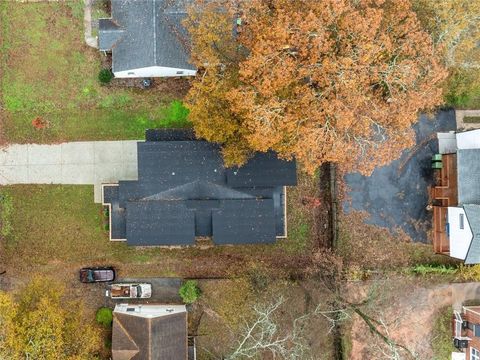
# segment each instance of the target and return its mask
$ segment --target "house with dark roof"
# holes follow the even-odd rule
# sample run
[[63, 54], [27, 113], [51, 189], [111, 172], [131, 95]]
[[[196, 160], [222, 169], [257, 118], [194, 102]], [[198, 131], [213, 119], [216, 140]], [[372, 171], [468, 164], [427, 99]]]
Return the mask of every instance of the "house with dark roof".
[[187, 313], [185, 305], [117, 304], [113, 312], [112, 337], [112, 360], [195, 360], [195, 349], [193, 341], [189, 343], [187, 329]]
[[115, 77], [122, 78], [155, 77], [192, 76], [196, 75], [196, 69], [190, 62], [190, 41], [188, 33], [182, 24], [186, 16], [186, 9], [192, 0], [111, 0], [111, 18], [100, 19], [98, 40], [99, 50], [112, 53], [112, 71]]
[[438, 133], [439, 147], [439, 154], [433, 157], [432, 165], [437, 172], [437, 184], [431, 188], [431, 198], [433, 202], [433, 244], [435, 252], [463, 260], [468, 264], [480, 263], [480, 129], [466, 132], [452, 133]]
[[125, 241], [130, 245], [145, 246], [177, 246], [194, 245], [199, 237], [210, 237], [215, 244], [263, 244], [275, 242], [277, 237], [285, 237], [287, 233], [286, 208], [286, 187], [296, 185], [296, 162], [279, 159], [274, 152], [258, 153], [240, 168], [225, 168], [218, 145], [195, 139], [193, 132], [169, 130], [147, 130], [146, 142], [138, 142], [137, 154], [138, 160], [138, 180], [103, 185], [103, 204], [110, 207], [110, 240]]

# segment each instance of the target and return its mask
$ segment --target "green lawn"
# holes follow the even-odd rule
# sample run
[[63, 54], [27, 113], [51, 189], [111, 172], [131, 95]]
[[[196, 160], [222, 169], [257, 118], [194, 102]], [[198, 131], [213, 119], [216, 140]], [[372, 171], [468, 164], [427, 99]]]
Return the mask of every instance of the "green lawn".
[[[106, 86], [101, 86], [97, 79], [101, 64], [101, 53], [85, 45], [83, 37], [83, 0], [76, 0], [65, 3], [33, 3], [1, 2], [0, 7], [1, 41], [0, 52], [2, 81], [0, 91], [1, 101], [5, 110], [3, 116], [4, 120], [3, 129], [8, 142], [50, 142], [76, 140], [125, 139], [143, 138], [145, 128], [173, 125], [165, 121], [166, 108], [176, 95], [167, 91], [147, 90]], [[47, 129], [37, 130], [32, 127], [32, 120], [39, 116], [50, 123]], [[186, 121], [182, 118], [177, 125], [184, 126]]]
[[452, 336], [452, 323], [453, 311], [451, 307], [447, 307], [441, 309], [437, 315], [432, 333], [431, 344], [434, 355], [434, 360], [439, 360], [448, 359], [451, 357], [451, 353], [457, 350], [453, 347]]
[[[277, 245], [217, 246], [206, 249], [198, 247], [178, 249], [128, 247], [124, 242], [110, 242], [104, 226], [104, 216], [102, 206], [93, 202], [93, 187], [76, 185], [16, 185], [2, 188], [0, 192], [0, 215], [2, 242], [0, 253], [4, 264], [15, 272], [22, 272], [28, 277], [35, 273], [42, 273], [50, 275], [52, 271], [70, 269], [71, 276], [81, 266], [95, 264], [109, 264], [117, 266], [125, 276], [179, 276], [183, 277], [208, 276], [237, 276], [260, 266], [275, 270], [276, 275], [281, 276], [282, 271], [296, 270], [295, 255], [303, 255], [295, 245], [289, 244], [299, 252], [285, 252], [284, 241], [295, 242], [295, 238], [278, 241]], [[289, 207], [294, 209], [295, 198], [292, 194], [289, 200]], [[295, 209], [288, 217], [296, 216]]]

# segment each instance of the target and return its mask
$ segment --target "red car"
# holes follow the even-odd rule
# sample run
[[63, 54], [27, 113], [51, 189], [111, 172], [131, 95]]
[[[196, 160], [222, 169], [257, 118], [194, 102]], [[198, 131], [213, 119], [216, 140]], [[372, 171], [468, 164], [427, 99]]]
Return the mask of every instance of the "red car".
[[91, 267], [87, 268], [82, 268], [80, 271], [80, 281], [83, 283], [110, 282], [115, 280], [115, 271], [113, 267]]

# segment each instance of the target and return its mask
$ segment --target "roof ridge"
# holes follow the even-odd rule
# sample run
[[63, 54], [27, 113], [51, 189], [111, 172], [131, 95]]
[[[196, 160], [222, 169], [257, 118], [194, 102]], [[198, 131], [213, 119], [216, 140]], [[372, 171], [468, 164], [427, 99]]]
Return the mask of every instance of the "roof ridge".
[[466, 206], [475, 206], [480, 207], [480, 205], [472, 204], [465, 204], [461, 206], [464, 209], [465, 215], [467, 219], [468, 225], [470, 227], [470, 231], [472, 234], [469, 247], [465, 256], [465, 257], [464, 261], [466, 261], [469, 256], [470, 252], [471, 249], [475, 239], [476, 235], [479, 235], [474, 233], [471, 223], [471, 219], [469, 219], [469, 212]]
[[131, 342], [135, 345], [137, 352], [139, 351], [139, 347], [138, 346], [134, 340], [126, 329], [123, 325], [120, 319], [116, 313], [114, 311], [114, 318], [118, 319], [117, 320], [117, 323], [120, 327]]
[[157, 37], [157, 17], [156, 4], [156, 0], [153, 0], [153, 47], [153, 63], [156, 67], [157, 63]]

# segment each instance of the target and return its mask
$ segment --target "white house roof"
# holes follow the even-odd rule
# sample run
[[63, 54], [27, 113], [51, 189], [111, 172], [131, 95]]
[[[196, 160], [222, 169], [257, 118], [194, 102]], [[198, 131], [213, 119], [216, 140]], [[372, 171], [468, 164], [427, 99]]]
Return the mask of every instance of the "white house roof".
[[480, 129], [476, 129], [478, 130], [473, 130], [469, 131], [456, 133], [457, 147], [459, 149], [480, 149]]

